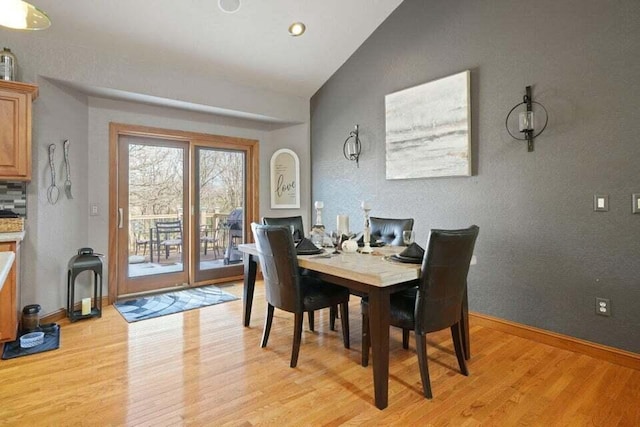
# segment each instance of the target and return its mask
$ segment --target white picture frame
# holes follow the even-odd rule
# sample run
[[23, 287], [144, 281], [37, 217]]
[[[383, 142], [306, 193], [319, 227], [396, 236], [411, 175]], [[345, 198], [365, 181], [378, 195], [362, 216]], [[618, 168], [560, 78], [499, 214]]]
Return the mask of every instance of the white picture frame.
[[272, 156], [270, 162], [270, 179], [271, 209], [300, 209], [300, 168], [299, 159], [296, 153], [289, 149], [284, 148], [276, 151]]
[[417, 86], [399, 91], [385, 96], [386, 140], [386, 180], [462, 176], [471, 176], [471, 133], [470, 70], [462, 72]]

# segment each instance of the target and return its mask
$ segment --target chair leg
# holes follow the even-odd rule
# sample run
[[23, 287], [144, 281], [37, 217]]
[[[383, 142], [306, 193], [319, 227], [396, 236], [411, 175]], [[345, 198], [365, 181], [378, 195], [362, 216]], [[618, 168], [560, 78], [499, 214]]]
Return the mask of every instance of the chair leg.
[[267, 346], [267, 344], [273, 319], [274, 312], [274, 308], [271, 304], [267, 304], [267, 311], [264, 328], [261, 346], [263, 348]]
[[416, 346], [420, 371], [421, 379], [423, 387], [423, 393], [426, 398], [431, 399], [432, 395], [428, 367], [427, 355], [426, 340], [426, 335], [423, 335], [416, 332], [415, 336], [416, 340]]
[[350, 346], [350, 336], [348, 316], [348, 303], [347, 302], [340, 304], [341, 314], [341, 321], [344, 347], [349, 350]]
[[330, 330], [335, 331], [335, 321], [337, 317], [337, 307], [335, 306], [331, 306], [330, 309]]
[[461, 323], [459, 322], [451, 326], [451, 330], [452, 338], [461, 373], [466, 376], [468, 376], [468, 369], [466, 363], [465, 354], [463, 348], [463, 335]]
[[361, 364], [363, 367], [367, 367], [369, 362], [370, 338], [369, 329], [369, 319], [368, 314], [362, 313], [362, 357]]
[[294, 335], [293, 340], [292, 353], [290, 367], [295, 368], [297, 364], [301, 342], [302, 331], [303, 325], [303, 313], [295, 313], [294, 326]]
[[402, 330], [403, 335], [403, 339], [402, 343], [403, 349], [408, 349], [409, 347], [409, 341], [410, 329], [404, 328]]
[[314, 311], [309, 311], [308, 314], [309, 327], [310, 331], [314, 331], [315, 322], [314, 319]]

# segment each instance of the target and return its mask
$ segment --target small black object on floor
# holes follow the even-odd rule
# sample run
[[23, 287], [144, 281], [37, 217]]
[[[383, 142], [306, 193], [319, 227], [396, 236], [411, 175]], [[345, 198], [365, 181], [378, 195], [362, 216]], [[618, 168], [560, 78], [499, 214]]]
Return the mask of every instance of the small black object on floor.
[[5, 343], [2, 355], [2, 359], [5, 360], [14, 358], [48, 351], [58, 349], [60, 344], [60, 329], [59, 325], [54, 323], [49, 325], [42, 325], [42, 331], [45, 332], [43, 343], [30, 348], [21, 348], [19, 338], [14, 341]]

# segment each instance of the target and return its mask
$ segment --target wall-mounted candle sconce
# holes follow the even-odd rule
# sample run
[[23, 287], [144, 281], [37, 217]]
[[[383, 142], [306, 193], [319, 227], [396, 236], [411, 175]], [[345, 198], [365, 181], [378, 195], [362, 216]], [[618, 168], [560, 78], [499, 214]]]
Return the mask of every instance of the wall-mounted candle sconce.
[[[546, 129], [548, 122], [548, 115], [545, 107], [541, 104], [532, 100], [531, 90], [531, 86], [526, 86], [526, 92], [523, 98], [523, 102], [519, 103], [510, 110], [506, 118], [505, 123], [507, 131], [514, 139], [518, 140], [527, 141], [528, 149], [529, 152], [534, 151], [534, 147], [533, 140], [538, 136]], [[520, 111], [518, 118], [518, 128], [520, 133], [524, 134], [524, 138], [514, 134], [509, 127], [509, 118], [515, 110], [523, 106], [525, 107], [525, 111]], [[536, 132], [535, 129], [535, 121], [536, 115], [533, 110], [533, 104], [540, 107], [540, 111], [544, 112], [544, 124], [540, 130]]]
[[359, 157], [361, 153], [361, 143], [359, 139], [359, 125], [355, 124], [355, 130], [350, 132], [348, 137], [345, 141], [343, 147], [343, 154], [346, 159], [352, 161], [356, 162], [357, 167], [359, 167]]

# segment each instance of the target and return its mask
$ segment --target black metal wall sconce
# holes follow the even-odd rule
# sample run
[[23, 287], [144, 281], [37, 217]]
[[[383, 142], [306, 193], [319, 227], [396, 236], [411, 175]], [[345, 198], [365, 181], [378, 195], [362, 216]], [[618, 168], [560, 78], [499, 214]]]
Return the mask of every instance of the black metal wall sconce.
[[343, 154], [346, 159], [350, 161], [355, 161], [358, 168], [359, 166], [359, 159], [361, 152], [361, 143], [359, 139], [359, 125], [356, 124], [354, 130], [350, 132], [348, 136], [343, 145]]
[[[531, 86], [526, 86], [526, 92], [523, 98], [523, 102], [519, 103], [510, 110], [505, 121], [505, 126], [510, 136], [517, 140], [527, 141], [528, 151], [530, 152], [534, 151], [533, 139], [543, 133], [546, 128], [548, 123], [548, 116], [546, 108], [538, 102], [532, 100], [531, 90]], [[525, 136], [523, 137], [518, 136], [509, 129], [509, 119], [512, 113], [521, 106], [525, 106], [525, 111], [520, 111], [518, 119], [518, 125], [519, 131]], [[537, 105], [544, 113], [544, 124], [541, 130], [535, 131], [535, 116], [533, 109], [533, 104]]]

